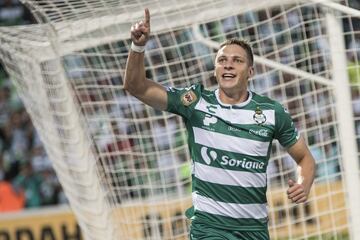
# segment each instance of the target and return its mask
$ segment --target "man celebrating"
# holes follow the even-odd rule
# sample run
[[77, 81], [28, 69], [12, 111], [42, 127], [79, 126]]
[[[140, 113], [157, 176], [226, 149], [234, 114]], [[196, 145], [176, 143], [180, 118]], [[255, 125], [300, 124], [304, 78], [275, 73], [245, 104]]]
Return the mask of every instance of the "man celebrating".
[[128, 58], [125, 76], [125, 89], [144, 103], [157, 109], [171, 112], [182, 116], [185, 122], [188, 133], [188, 143], [193, 164], [192, 175], [193, 208], [186, 212], [191, 221], [190, 239], [199, 240], [242, 239], [253, 240], [269, 239], [266, 192], [267, 184], [266, 171], [273, 139], [277, 139], [285, 148], [301, 169], [299, 180], [289, 180], [288, 197], [293, 203], [302, 203], [307, 200], [314, 177], [315, 165], [314, 160], [303, 139], [299, 135], [287, 111], [277, 102], [248, 90], [248, 81], [254, 74], [252, 49], [247, 42], [235, 39], [228, 40], [221, 44], [216, 56], [214, 74], [218, 83], [218, 89], [214, 91], [205, 90], [202, 85], [197, 84], [184, 89], [166, 88], [150, 80], [145, 78], [144, 55], [144, 49], [150, 35], [150, 15], [149, 10], [145, 8], [145, 19], [135, 24], [131, 29], [132, 46]]

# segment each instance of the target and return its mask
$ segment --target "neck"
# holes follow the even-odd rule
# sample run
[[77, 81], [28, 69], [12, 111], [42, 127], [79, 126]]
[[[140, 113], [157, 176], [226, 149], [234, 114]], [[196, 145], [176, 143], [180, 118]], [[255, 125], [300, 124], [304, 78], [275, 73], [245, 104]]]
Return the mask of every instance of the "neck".
[[219, 97], [221, 101], [222, 102], [226, 104], [232, 104], [230, 105], [238, 104], [244, 102], [248, 99], [249, 95], [247, 89], [242, 90], [235, 93], [232, 93], [220, 88], [219, 91]]

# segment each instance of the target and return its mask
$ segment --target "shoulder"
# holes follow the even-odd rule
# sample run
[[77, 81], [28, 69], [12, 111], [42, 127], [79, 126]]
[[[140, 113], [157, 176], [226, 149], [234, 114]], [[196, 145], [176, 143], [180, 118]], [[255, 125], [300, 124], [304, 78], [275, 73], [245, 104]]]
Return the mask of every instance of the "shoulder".
[[198, 102], [201, 97], [204, 90], [204, 89], [203, 85], [199, 84], [193, 84], [193, 85], [186, 87], [167, 87], [168, 96], [172, 96], [177, 102], [179, 99], [183, 106], [188, 106], [192, 105], [197, 102]]
[[258, 94], [254, 92], [252, 92], [252, 100], [255, 104], [265, 106], [263, 107], [267, 106], [267, 108], [274, 108], [278, 106], [280, 104], [275, 100], [273, 99], [263, 95]]
[[176, 92], [181, 93], [193, 92], [200, 95], [203, 90], [203, 86], [200, 84], [194, 84], [187, 87], [167, 87], [166, 90], [171, 93], [171, 92], [174, 93]]
[[252, 92], [253, 94], [253, 100], [256, 104], [261, 106], [266, 109], [270, 109], [275, 110], [276, 113], [289, 113], [286, 107], [278, 101], [269, 97]]

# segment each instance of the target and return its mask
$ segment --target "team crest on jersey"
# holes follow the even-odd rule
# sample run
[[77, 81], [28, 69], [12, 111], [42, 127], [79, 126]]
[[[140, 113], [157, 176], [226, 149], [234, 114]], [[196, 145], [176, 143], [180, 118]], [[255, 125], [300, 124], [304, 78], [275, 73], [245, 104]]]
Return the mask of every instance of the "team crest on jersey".
[[190, 105], [197, 100], [197, 97], [195, 93], [191, 90], [190, 90], [186, 92], [181, 96], [181, 100], [184, 106], [188, 106]]
[[258, 107], [257, 107], [253, 116], [254, 121], [258, 124], [262, 124], [266, 122], [266, 117], [263, 113], [261, 109]]

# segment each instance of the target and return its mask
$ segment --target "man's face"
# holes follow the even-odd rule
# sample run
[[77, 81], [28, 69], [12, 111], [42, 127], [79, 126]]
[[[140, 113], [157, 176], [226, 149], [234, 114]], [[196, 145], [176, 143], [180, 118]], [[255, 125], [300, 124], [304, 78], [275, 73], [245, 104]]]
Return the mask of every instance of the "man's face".
[[218, 51], [217, 56], [215, 60], [215, 76], [218, 82], [220, 89], [227, 90], [235, 91], [247, 89], [248, 79], [253, 76], [253, 67], [250, 65], [246, 51], [242, 47], [235, 44], [231, 44], [223, 47]]

